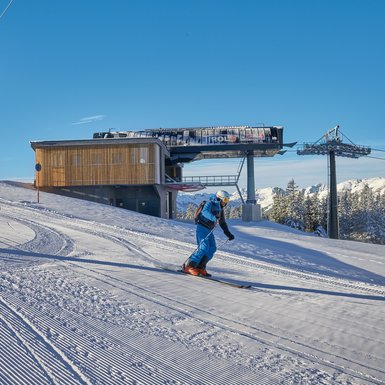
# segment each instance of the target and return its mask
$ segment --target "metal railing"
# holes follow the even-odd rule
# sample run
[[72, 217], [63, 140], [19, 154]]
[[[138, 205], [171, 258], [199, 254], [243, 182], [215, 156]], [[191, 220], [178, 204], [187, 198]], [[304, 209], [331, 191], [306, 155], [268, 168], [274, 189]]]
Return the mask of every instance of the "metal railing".
[[223, 175], [219, 176], [189, 176], [183, 177], [183, 183], [199, 183], [205, 186], [228, 186], [237, 185], [238, 179], [238, 175]]

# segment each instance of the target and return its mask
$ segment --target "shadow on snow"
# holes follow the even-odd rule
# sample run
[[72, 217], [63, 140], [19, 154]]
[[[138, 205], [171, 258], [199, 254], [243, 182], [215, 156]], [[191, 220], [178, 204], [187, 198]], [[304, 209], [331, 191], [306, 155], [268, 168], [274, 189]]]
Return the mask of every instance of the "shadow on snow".
[[[0, 261], [11, 262], [24, 263], [29, 260], [36, 261], [36, 259], [44, 260], [44, 259], [99, 265], [123, 268], [132, 269], [176, 275], [181, 275], [180, 273], [162, 269], [161, 267], [144, 266], [118, 262], [71, 257], [54, 255], [42, 254], [20, 250], [0, 248]], [[340, 292], [289, 286], [281, 285], [265, 284], [251, 281], [247, 282], [243, 282], [227, 279], [227, 281], [239, 284], [250, 285], [256, 289], [264, 289], [282, 291], [301, 292], [324, 295], [368, 300], [385, 301], [385, 296], [380, 296]]]
[[[341, 261], [325, 253], [309, 248], [299, 246], [288, 242], [261, 237], [253, 236], [253, 249], [249, 251], [247, 248], [246, 240], [250, 242], [249, 238], [245, 238], [240, 233], [237, 238], [240, 240], [240, 246], [236, 245], [236, 251], [238, 255], [256, 260], [299, 271], [331, 277], [340, 278], [353, 281], [358, 281], [372, 284], [385, 285], [385, 277], [364, 269]], [[230, 246], [227, 252], [233, 252]], [[257, 251], [254, 250], [257, 245]], [[221, 254], [219, 249], [218, 254]], [[246, 246], [242, 247], [244, 243]]]

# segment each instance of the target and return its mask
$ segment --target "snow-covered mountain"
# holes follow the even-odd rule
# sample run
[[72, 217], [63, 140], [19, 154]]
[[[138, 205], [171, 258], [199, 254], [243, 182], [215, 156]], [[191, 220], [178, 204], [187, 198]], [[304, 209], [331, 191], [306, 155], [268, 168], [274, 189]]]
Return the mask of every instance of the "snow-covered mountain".
[[[337, 185], [337, 190], [339, 193], [346, 190], [350, 190], [353, 192], [360, 192], [366, 184], [376, 193], [385, 194], [385, 177], [376, 177], [378, 178], [356, 179], [342, 182]], [[177, 201], [177, 209], [182, 212], [186, 211], [189, 204], [197, 205], [211, 194], [202, 192], [197, 193], [179, 193]], [[263, 209], [269, 209], [273, 203], [273, 187], [266, 187], [268, 188], [257, 189], [255, 191], [258, 205], [259, 203]], [[304, 189], [305, 195], [310, 195], [318, 192], [322, 198], [328, 194], [328, 186], [321, 184], [310, 186]], [[231, 206], [236, 206], [241, 204], [241, 200], [237, 191], [231, 193], [232, 195], [230, 201]], [[244, 200], [246, 200], [247, 194], [246, 190], [241, 191]]]
[[161, 219], [118, 208], [42, 192], [38, 205], [35, 191], [0, 182], [0, 383], [6, 385], [32, 384], [47, 385], [57, 384], [74, 385], [176, 384], [345, 385], [385, 385], [385, 246], [320, 238], [265, 221], [248, 225], [239, 220], [227, 221], [236, 240], [225, 243], [221, 229], [214, 231], [219, 249], [208, 267], [213, 276], [237, 283], [252, 285], [251, 289], [241, 289], [163, 269], [167, 266], [178, 268], [195, 248], [195, 226], [190, 223]]
[[385, 194], [385, 177], [376, 177], [378, 178], [373, 178], [359, 179], [349, 180], [338, 184], [336, 189], [340, 192], [346, 190], [350, 190], [354, 193], [363, 190], [364, 186], [366, 185], [373, 190], [374, 194], [375, 193]]

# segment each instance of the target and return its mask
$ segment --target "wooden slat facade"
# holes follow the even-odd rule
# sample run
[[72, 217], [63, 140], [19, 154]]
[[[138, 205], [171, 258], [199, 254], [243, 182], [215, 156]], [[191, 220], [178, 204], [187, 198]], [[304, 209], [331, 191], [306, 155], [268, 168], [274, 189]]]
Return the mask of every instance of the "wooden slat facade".
[[157, 143], [149, 143], [99, 144], [95, 143], [73, 143], [69, 145], [61, 144], [47, 146], [35, 144], [36, 162], [41, 164], [41, 170], [39, 174], [39, 187], [78, 186], [109, 185], [152, 185], [162, 183], [161, 169], [160, 148]]

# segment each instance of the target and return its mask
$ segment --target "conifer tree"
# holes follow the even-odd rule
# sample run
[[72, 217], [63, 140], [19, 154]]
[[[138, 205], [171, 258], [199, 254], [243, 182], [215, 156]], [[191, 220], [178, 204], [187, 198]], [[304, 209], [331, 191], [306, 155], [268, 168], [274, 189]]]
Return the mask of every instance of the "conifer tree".
[[293, 179], [289, 181], [286, 189], [284, 201], [286, 205], [287, 209], [287, 214], [285, 222], [291, 226], [301, 229], [305, 226], [303, 224], [304, 218], [304, 214], [305, 210], [303, 200], [304, 202], [304, 193], [299, 191], [298, 187]]
[[353, 232], [353, 226], [354, 221], [353, 210], [353, 200], [351, 190], [344, 190], [341, 194], [339, 198], [339, 222], [340, 238], [345, 239], [349, 239], [350, 234]]
[[304, 204], [304, 221], [305, 231], [310, 232], [314, 231], [318, 226], [321, 226], [321, 206], [318, 192], [314, 194], [310, 195], [305, 199]]
[[285, 219], [287, 216], [287, 208], [285, 204], [285, 194], [283, 190], [277, 187], [273, 189], [273, 205], [271, 210], [270, 211], [269, 215], [269, 219], [275, 222], [283, 224]]
[[191, 203], [190, 203], [187, 208], [186, 213], [184, 219], [193, 220], [194, 218], [197, 207], [195, 204]]
[[242, 207], [241, 205], [237, 205], [239, 206], [231, 207], [229, 218], [234, 219], [238, 219], [242, 217]]

